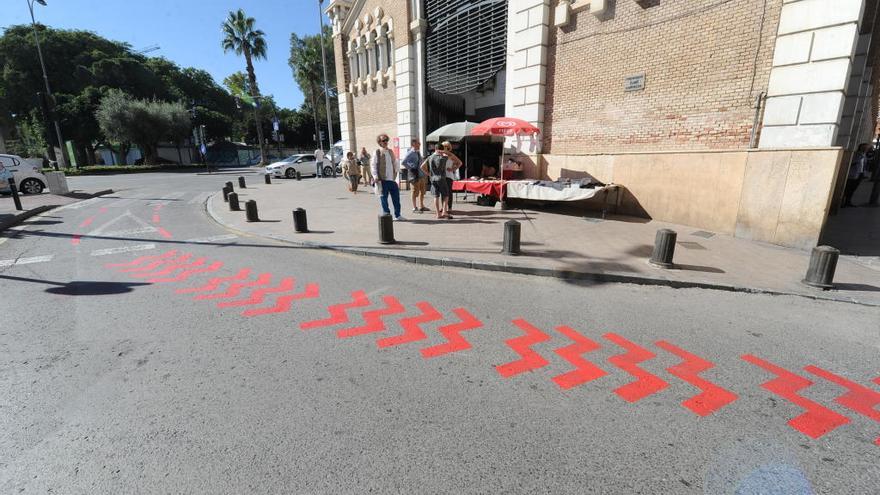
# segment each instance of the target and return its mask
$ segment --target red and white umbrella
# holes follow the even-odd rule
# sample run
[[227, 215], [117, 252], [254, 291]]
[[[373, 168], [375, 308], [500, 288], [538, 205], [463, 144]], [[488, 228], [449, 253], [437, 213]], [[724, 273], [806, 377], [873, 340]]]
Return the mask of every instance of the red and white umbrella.
[[537, 127], [530, 123], [521, 119], [506, 117], [500, 117], [487, 120], [481, 123], [471, 130], [470, 134], [476, 136], [496, 135], [503, 136], [525, 136], [538, 134], [540, 131]]

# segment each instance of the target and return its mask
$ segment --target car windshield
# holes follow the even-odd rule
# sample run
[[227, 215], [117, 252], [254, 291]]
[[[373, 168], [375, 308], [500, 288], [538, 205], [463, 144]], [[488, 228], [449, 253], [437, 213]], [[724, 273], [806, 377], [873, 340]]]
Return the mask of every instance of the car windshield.
[[282, 162], [289, 163], [295, 162], [298, 159], [304, 155], [292, 155], [282, 160]]

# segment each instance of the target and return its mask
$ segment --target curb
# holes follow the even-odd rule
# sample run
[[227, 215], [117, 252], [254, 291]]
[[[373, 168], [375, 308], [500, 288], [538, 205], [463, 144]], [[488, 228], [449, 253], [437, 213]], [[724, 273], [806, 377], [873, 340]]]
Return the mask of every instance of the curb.
[[586, 283], [624, 283], [649, 286], [660, 286], [681, 289], [695, 288], [740, 293], [779, 296], [795, 296], [820, 301], [847, 303], [871, 307], [880, 307], [880, 303], [869, 302], [848, 298], [830, 297], [817, 294], [810, 294], [714, 283], [681, 281], [616, 272], [584, 272], [527, 266], [506, 261], [501, 263], [468, 260], [457, 258], [438, 258], [407, 254], [397, 254], [308, 241], [295, 241], [275, 235], [257, 234], [239, 230], [226, 224], [215, 214], [210, 201], [219, 193], [214, 193], [206, 199], [204, 205], [207, 215], [216, 223], [225, 229], [246, 236], [268, 239], [301, 248], [330, 251], [358, 256], [378, 258], [395, 261], [425, 265], [449, 267], [537, 276]]
[[[18, 225], [26, 220], [35, 216], [60, 207], [61, 205], [42, 205], [20, 213], [10, 219], [0, 222], [0, 233], [10, 228]], [[113, 189], [106, 189], [90, 195], [83, 194], [77, 195], [65, 195], [63, 196], [77, 198], [81, 200], [91, 199], [97, 197], [113, 193]], [[74, 204], [80, 201], [76, 201], [68, 204]]]

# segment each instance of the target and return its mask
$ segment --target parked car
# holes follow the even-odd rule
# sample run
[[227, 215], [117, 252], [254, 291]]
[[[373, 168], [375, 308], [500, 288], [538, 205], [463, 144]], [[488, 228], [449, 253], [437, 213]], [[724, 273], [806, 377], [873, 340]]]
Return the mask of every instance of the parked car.
[[[0, 154], [0, 164], [8, 171], [12, 172], [18, 190], [25, 194], [41, 194], [46, 187], [47, 183], [47, 178], [40, 171], [38, 167], [25, 163], [21, 157], [14, 155], [4, 154]], [[8, 181], [4, 178], [0, 187], [0, 192], [5, 193], [11, 193], [8, 185]]]
[[[316, 163], [316, 157], [312, 154], [299, 154], [293, 155], [281, 161], [273, 163], [266, 167], [266, 173], [278, 177], [294, 178], [297, 171], [302, 176], [317, 176]], [[329, 177], [333, 172], [331, 166], [328, 164], [323, 167], [322, 174]], [[337, 173], [342, 173], [338, 166]]]

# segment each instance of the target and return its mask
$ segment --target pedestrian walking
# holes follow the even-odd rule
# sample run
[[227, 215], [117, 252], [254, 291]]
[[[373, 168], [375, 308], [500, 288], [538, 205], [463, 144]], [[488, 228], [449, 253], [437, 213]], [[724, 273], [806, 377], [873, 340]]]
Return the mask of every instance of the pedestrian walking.
[[320, 149], [316, 149], [314, 153], [316, 162], [316, 177], [320, 178], [323, 177], [324, 150]]
[[459, 168], [463, 165], [462, 161], [452, 152], [452, 145], [449, 141], [445, 141], [439, 145], [445, 150], [447, 158], [449, 159], [446, 175], [447, 188], [449, 192], [449, 195], [447, 199], [447, 213], [451, 215], [452, 209], [452, 201], [453, 181], [459, 178], [458, 173]]
[[348, 190], [356, 195], [361, 174], [361, 168], [358, 164], [354, 152], [349, 151], [344, 159], [342, 160], [341, 165], [344, 174], [349, 183]]
[[422, 213], [426, 211], [431, 211], [424, 205], [424, 199], [427, 191], [428, 177], [426, 173], [422, 171], [421, 167], [423, 160], [421, 149], [421, 142], [417, 139], [411, 140], [411, 146], [402, 162], [403, 168], [407, 170], [407, 179], [411, 186], [412, 196], [413, 213]]
[[394, 219], [398, 221], [406, 220], [401, 216], [400, 194], [399, 187], [397, 183], [398, 172], [399, 168], [398, 161], [394, 154], [388, 147], [390, 139], [388, 135], [383, 133], [377, 136], [377, 142], [379, 146], [375, 151], [371, 159], [371, 171], [375, 181], [379, 189], [381, 209], [386, 214], [390, 214], [388, 199], [390, 194], [394, 210]]
[[[371, 172], [371, 158], [365, 147], [362, 147], [361, 153], [359, 158], [359, 162], [362, 170], [362, 178], [365, 186], [374, 187], [374, 180], [373, 176]], [[375, 191], [372, 192], [375, 194]]]
[[863, 178], [868, 175], [868, 154], [873, 151], [872, 145], [867, 143], [862, 143], [859, 146], [851, 162], [844, 190], [843, 203], [842, 207], [853, 207], [852, 199]]
[[434, 153], [423, 162], [420, 168], [424, 175], [429, 176], [435, 206], [436, 218], [441, 219], [450, 219], [454, 218], [449, 214], [448, 204], [448, 200], [451, 195], [451, 191], [447, 181], [447, 174], [449, 169], [457, 163], [460, 165], [460, 160], [447, 150], [444, 143], [436, 147]]

